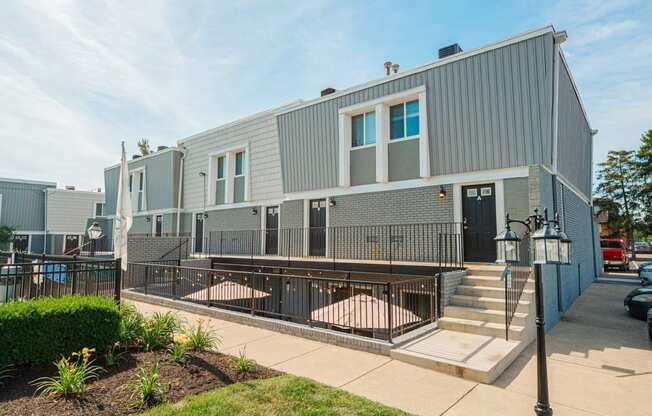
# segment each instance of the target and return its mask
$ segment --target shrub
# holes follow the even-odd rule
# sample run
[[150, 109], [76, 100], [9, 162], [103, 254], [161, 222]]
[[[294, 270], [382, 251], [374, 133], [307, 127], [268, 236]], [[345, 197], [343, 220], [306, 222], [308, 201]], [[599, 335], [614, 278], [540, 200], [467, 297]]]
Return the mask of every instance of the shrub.
[[167, 349], [171, 357], [174, 362], [181, 365], [185, 364], [188, 359], [188, 350], [185, 344], [175, 343]]
[[118, 308], [110, 298], [90, 296], [66, 296], [61, 298], [41, 298], [33, 300], [0, 305], [0, 366], [10, 364], [50, 363], [85, 347], [96, 348], [99, 353], [104, 353], [119, 339], [120, 317]]
[[203, 323], [201, 320], [195, 328], [188, 331], [187, 336], [186, 346], [191, 350], [202, 351], [214, 348], [219, 345], [221, 341], [218, 337], [214, 335], [212, 331], [203, 327]]
[[0, 367], [0, 386], [3, 386], [7, 380], [9, 380], [12, 376], [12, 374], [11, 367], [7, 366], [5, 367]]
[[[98, 377], [98, 373], [102, 370], [99, 366], [92, 365], [93, 361], [89, 359], [95, 349], [83, 348], [81, 351], [72, 353], [70, 358], [63, 357], [53, 364], [57, 367], [57, 374], [53, 377], [45, 377], [34, 380], [32, 384], [36, 386], [36, 394], [51, 396], [57, 396], [81, 395], [85, 392], [87, 382]], [[78, 357], [74, 361], [73, 357]]]
[[130, 399], [132, 408], [142, 409], [157, 403], [164, 399], [164, 390], [162, 385], [160, 382], [158, 372], [158, 364], [156, 361], [149, 370], [144, 367], [140, 367], [140, 373], [137, 378], [133, 382], [126, 385], [131, 391]]

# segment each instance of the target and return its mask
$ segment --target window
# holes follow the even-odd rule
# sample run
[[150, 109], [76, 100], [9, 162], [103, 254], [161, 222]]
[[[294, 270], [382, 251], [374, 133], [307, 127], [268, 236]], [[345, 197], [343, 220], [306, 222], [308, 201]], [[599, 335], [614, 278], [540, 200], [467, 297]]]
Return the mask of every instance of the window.
[[225, 163], [225, 158], [224, 156], [220, 156], [217, 160], [217, 178], [218, 180], [226, 178], [225, 177], [224, 173]]
[[95, 215], [96, 217], [100, 217], [104, 215], [103, 213], [104, 209], [104, 203], [96, 203], [95, 206]]
[[390, 140], [415, 137], [419, 135], [419, 101], [417, 100], [412, 101], [396, 105], [390, 107]]
[[235, 165], [235, 176], [243, 176], [244, 174], [244, 163], [245, 165], [244, 156], [244, 152], [237, 152], [236, 155], [235, 160], [236, 158]]
[[353, 148], [376, 143], [376, 125], [375, 112], [371, 111], [363, 114], [357, 115], [352, 117], [352, 146]]
[[131, 193], [133, 189], [133, 175], [129, 175], [129, 192]]

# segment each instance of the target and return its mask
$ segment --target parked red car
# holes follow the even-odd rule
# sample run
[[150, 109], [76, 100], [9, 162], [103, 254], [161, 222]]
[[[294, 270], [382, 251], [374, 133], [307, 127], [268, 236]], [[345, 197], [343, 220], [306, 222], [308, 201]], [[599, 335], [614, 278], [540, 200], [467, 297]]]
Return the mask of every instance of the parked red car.
[[616, 267], [624, 271], [628, 270], [629, 266], [629, 258], [624, 240], [620, 239], [602, 239], [600, 242], [604, 264], [605, 268]]

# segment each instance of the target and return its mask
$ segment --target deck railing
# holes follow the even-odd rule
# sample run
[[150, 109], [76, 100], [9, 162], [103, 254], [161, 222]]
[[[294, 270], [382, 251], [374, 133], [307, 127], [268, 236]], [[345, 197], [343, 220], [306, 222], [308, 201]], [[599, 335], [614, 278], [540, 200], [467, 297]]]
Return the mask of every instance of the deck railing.
[[418, 224], [402, 224], [359, 226], [343, 226], [222, 231], [211, 231], [206, 237], [193, 240], [193, 253], [216, 256], [266, 257], [316, 259], [328, 261], [374, 261], [392, 263], [431, 263], [443, 269], [463, 269], [463, 234], [462, 225], [458, 223], [420, 223]]
[[129, 263], [124, 288], [145, 294], [180, 300], [272, 318], [287, 320], [302, 324], [345, 332], [392, 342], [393, 338], [406, 332], [435, 321], [440, 314], [440, 275], [429, 277], [414, 277], [398, 279], [354, 279], [343, 277], [327, 277], [232, 270], [206, 269], [147, 263]]

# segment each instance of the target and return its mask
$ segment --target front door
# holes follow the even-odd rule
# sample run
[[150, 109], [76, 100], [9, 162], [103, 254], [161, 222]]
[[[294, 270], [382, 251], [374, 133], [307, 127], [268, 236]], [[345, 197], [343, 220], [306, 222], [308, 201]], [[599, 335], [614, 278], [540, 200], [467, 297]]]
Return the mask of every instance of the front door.
[[485, 184], [481, 185], [462, 186], [462, 205], [464, 221], [464, 256], [466, 261], [477, 262], [494, 262], [496, 259], [496, 247], [494, 239], [496, 232], [496, 221], [495, 188], [494, 184]]
[[27, 234], [14, 234], [13, 239], [13, 245], [14, 251], [19, 252], [27, 252], [29, 249], [29, 240], [30, 236]]
[[204, 231], [204, 213], [197, 213], [195, 217], [195, 246], [194, 251], [197, 253], [203, 253], [203, 247], [204, 237], [203, 239]]
[[156, 215], [155, 218], [155, 235], [156, 237], [160, 237], [162, 234], [162, 215]]
[[278, 255], [278, 244], [279, 208], [276, 206], [272, 207], [266, 207], [266, 219], [265, 242], [265, 253], [268, 255]]
[[326, 252], [326, 200], [324, 199], [310, 201], [309, 232], [309, 255], [314, 256], [325, 256]]
[[65, 235], [64, 254], [67, 255], [80, 255], [79, 244], [79, 235]]

